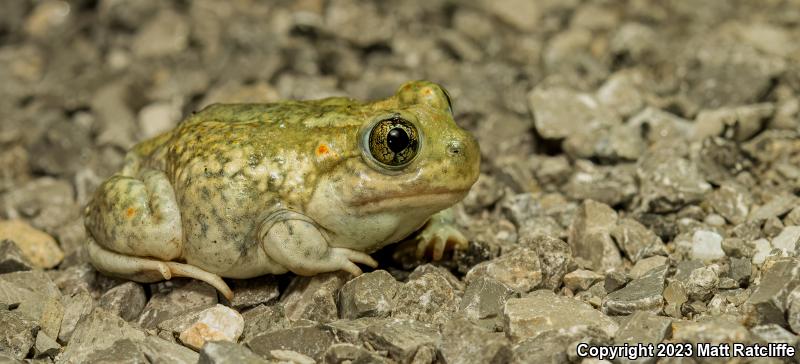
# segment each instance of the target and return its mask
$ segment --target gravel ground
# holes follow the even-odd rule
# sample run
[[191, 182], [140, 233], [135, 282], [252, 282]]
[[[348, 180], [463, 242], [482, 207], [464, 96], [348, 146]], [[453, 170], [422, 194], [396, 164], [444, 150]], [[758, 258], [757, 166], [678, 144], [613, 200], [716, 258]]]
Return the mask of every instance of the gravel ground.
[[[797, 343], [800, 330], [800, 71], [800, 2], [796, 0], [743, 1], [549, 0], [402, 1], [310, 0], [292, 1], [18, 0], [0, 6], [0, 362], [253, 363], [519, 363], [580, 362], [575, 344], [614, 345], [645, 343]], [[482, 150], [482, 177], [456, 209], [457, 218], [471, 245], [435, 265], [407, 258], [401, 246], [377, 253], [382, 268], [353, 279], [340, 273], [306, 278], [289, 275], [231, 282], [237, 297], [229, 303], [207, 284], [186, 279], [147, 285], [104, 277], [87, 262], [81, 209], [96, 186], [120, 167], [126, 150], [135, 143], [172, 127], [185, 115], [213, 102], [303, 99], [342, 95], [365, 99], [384, 98], [409, 79], [428, 79], [443, 84], [453, 97], [457, 122], [477, 136]], [[615, 363], [684, 363], [729, 361], [695, 357], [615, 359]], [[797, 358], [761, 358], [753, 362], [791, 362]]]

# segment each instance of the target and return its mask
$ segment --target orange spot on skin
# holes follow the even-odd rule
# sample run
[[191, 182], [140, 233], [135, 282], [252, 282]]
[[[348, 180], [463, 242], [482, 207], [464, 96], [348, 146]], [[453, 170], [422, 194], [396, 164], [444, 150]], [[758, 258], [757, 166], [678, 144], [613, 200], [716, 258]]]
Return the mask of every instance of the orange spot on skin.
[[322, 144], [324, 145], [319, 145], [316, 152], [317, 152], [317, 156], [321, 156], [325, 155], [329, 152], [329, 148], [326, 145]]
[[126, 216], [129, 218], [133, 217], [133, 216], [135, 213], [136, 212], [134, 208], [130, 207], [126, 209]]

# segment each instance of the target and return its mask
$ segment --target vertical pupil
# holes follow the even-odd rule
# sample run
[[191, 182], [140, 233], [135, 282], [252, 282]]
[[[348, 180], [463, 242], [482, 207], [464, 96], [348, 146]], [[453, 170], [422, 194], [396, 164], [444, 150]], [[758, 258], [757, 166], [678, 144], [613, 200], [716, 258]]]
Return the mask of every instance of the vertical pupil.
[[408, 146], [409, 142], [409, 137], [407, 133], [401, 128], [392, 128], [387, 135], [387, 144], [390, 150], [395, 153], [398, 153], [402, 151]]

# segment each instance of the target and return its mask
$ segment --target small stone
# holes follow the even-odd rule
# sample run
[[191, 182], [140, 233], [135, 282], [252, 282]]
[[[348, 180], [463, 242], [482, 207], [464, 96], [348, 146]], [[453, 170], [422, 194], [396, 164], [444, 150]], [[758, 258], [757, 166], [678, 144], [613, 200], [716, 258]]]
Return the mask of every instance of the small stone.
[[574, 292], [582, 291], [586, 290], [596, 282], [604, 278], [604, 276], [589, 270], [578, 269], [565, 275], [563, 279], [565, 286]]
[[663, 295], [665, 302], [664, 313], [671, 317], [678, 318], [682, 318], [682, 305], [688, 301], [688, 298], [685, 288], [682, 282], [674, 280], [667, 284], [664, 290]]
[[786, 318], [788, 325], [794, 332], [798, 332], [800, 329], [800, 290], [796, 286], [788, 295], [786, 299], [786, 308], [787, 306]]
[[53, 35], [57, 31], [64, 28], [72, 16], [71, 15], [69, 3], [62, 1], [51, 0], [39, 3], [33, 9], [28, 17], [26, 18], [24, 28], [25, 32], [36, 38], [45, 38]]
[[721, 216], [717, 214], [708, 214], [703, 221], [704, 222], [709, 225], [715, 227], [723, 227], [727, 224], [726, 223], [725, 219]]
[[743, 308], [746, 314], [747, 323], [753, 326], [757, 325], [774, 323], [783, 326], [787, 325], [785, 317], [785, 312], [787, 308], [787, 297], [796, 284], [800, 274], [800, 262], [795, 258], [778, 258], [763, 264], [760, 284], [756, 286]]
[[518, 291], [523, 293], [528, 292], [538, 287], [542, 280], [542, 273], [538, 255], [534, 250], [522, 247], [511, 251], [499, 257], [492, 260], [480, 263], [471, 269], [467, 274], [465, 280], [469, 282], [479, 277], [489, 277], [501, 282]]
[[54, 283], [47, 274], [40, 270], [29, 271], [0, 274], [0, 303], [9, 306], [17, 306], [15, 311], [37, 322], [43, 331], [50, 337], [57, 337], [64, 313], [60, 292]]
[[706, 267], [696, 269], [691, 272], [689, 278], [685, 283], [686, 291], [689, 297], [694, 300], [704, 301], [711, 297], [719, 284], [719, 265], [713, 264]]
[[702, 321], [675, 321], [672, 326], [672, 339], [674, 342], [699, 343], [746, 343], [751, 342], [751, 337], [747, 329], [730, 316], [718, 316]]
[[198, 364], [235, 364], [239, 363], [246, 364], [267, 364], [267, 361], [254, 353], [246, 347], [232, 342], [224, 341], [209, 341], [201, 348]]
[[788, 226], [793, 225], [800, 225], [800, 206], [793, 208], [785, 217], [783, 221], [784, 225]]
[[527, 339], [521, 342], [514, 347], [514, 361], [511, 363], [555, 363], [580, 362], [575, 349], [577, 344], [581, 343], [585, 343], [591, 346], [608, 346], [613, 343], [610, 337], [603, 331], [594, 326], [578, 326], [568, 330], [554, 330], [546, 331], [532, 338]]
[[61, 322], [58, 336], [58, 340], [64, 343], [68, 343], [78, 323], [90, 314], [95, 309], [95, 303], [91, 295], [85, 291], [79, 291], [71, 295], [64, 297], [64, 314]]
[[678, 140], [682, 141], [686, 140], [694, 123], [668, 112], [649, 106], [629, 119], [627, 123], [631, 126], [640, 129], [648, 142], [652, 144], [667, 140]]
[[706, 260], [712, 260], [719, 259], [725, 256], [725, 253], [722, 249], [721, 243], [723, 239], [721, 235], [713, 231], [699, 230], [693, 234], [692, 241], [692, 248], [690, 253], [691, 259]]
[[283, 305], [287, 316], [292, 322], [302, 319], [307, 319], [321, 323], [333, 321], [338, 319], [338, 309], [336, 303], [339, 290], [345, 283], [349, 274], [342, 272], [331, 272], [308, 277], [297, 276], [293, 278], [291, 283], [286, 289], [280, 301]]
[[565, 88], [550, 88], [536, 87], [529, 95], [529, 104], [534, 116], [534, 123], [537, 131], [544, 139], [561, 139], [589, 130], [594, 130], [620, 123], [619, 118], [610, 110], [598, 102], [592, 95], [581, 93]]
[[587, 304], [571, 298], [556, 295], [550, 291], [539, 290], [532, 292], [524, 298], [509, 298], [504, 310], [504, 331], [513, 342], [518, 342], [550, 330], [572, 329], [587, 326], [595, 326], [610, 336], [614, 335], [618, 328], [618, 324], [599, 311]]
[[[26, 233], [30, 231], [33, 235], [28, 237], [37, 239], [34, 243], [38, 246], [51, 246], [52, 244], [43, 242], [53, 239], [38, 229], [48, 232], [54, 231], [62, 225], [72, 220], [80, 214], [80, 207], [75, 203], [73, 187], [67, 180], [48, 177], [41, 177], [0, 195], [0, 205], [5, 206], [4, 216], [12, 220], [3, 220], [14, 228], [19, 227]], [[26, 253], [26, 242], [13, 238], [14, 229], [11, 229], [12, 236], [7, 238], [15, 241], [23, 252]], [[48, 249], [41, 249], [50, 257], [48, 261], [55, 260], [57, 253]], [[23, 217], [27, 220], [21, 224], [15, 221]], [[35, 261], [28, 257], [35, 265]]]
[[148, 139], [171, 129], [179, 122], [182, 116], [181, 104], [173, 102], [155, 102], [145, 106], [139, 111], [138, 118], [139, 125], [143, 138]]
[[766, 343], [786, 343], [793, 347], [798, 343], [798, 338], [795, 334], [776, 324], [769, 324], [767, 325], [762, 325], [751, 328], [751, 333], [758, 339]]
[[291, 350], [308, 356], [320, 361], [328, 347], [336, 342], [334, 335], [328, 330], [313, 326], [304, 326], [271, 331], [255, 336], [245, 343], [255, 353], [263, 357], [270, 357], [270, 352], [274, 350]]
[[729, 277], [720, 277], [719, 281], [718, 288], [722, 290], [729, 290], [737, 288], [739, 288], [739, 283]]
[[317, 362], [313, 359], [305, 355], [294, 351], [288, 350], [271, 350], [270, 353], [270, 357], [281, 362], [288, 362], [294, 364], [314, 364]]
[[5, 220], [0, 222], [0, 241], [7, 239], [14, 241], [21, 251], [25, 258], [35, 266], [41, 268], [51, 268], [59, 264], [63, 259], [64, 255], [54, 238], [46, 233], [36, 229], [22, 220]]
[[737, 287], [742, 285], [746, 285], [749, 283], [752, 273], [752, 265], [750, 260], [746, 259], [732, 258], [730, 261], [730, 266], [728, 275], [737, 285]]
[[800, 240], [800, 226], [787, 226], [781, 231], [779, 235], [772, 239], [772, 247], [780, 249], [785, 252], [794, 252]]
[[183, 313], [210, 307], [214, 305], [218, 302], [217, 293], [216, 289], [204, 282], [192, 280], [178, 280], [174, 279], [170, 281], [159, 283], [156, 291], [148, 302], [138, 319], [138, 324], [143, 328], [147, 329], [157, 327], [162, 321], [176, 317]]
[[105, 364], [119, 363], [130, 364], [147, 364], [149, 361], [139, 346], [138, 343], [132, 340], [123, 338], [104, 348], [93, 351], [85, 358], [86, 362]]
[[165, 363], [188, 364], [194, 364], [198, 362], [199, 355], [194, 351], [184, 346], [178, 344], [173, 341], [175, 337], [170, 337], [171, 340], [166, 340], [159, 337], [151, 336], [147, 336], [144, 341], [139, 344], [140, 348], [151, 363]]
[[52, 276], [54, 281], [63, 294], [67, 296], [72, 295], [79, 292], [83, 292], [101, 295], [102, 292], [98, 292], [96, 288], [99, 275], [91, 263], [85, 262], [79, 264], [67, 267], [66, 269], [55, 271]]
[[604, 288], [606, 292], [610, 293], [615, 291], [625, 286], [632, 279], [629, 275], [624, 272], [617, 270], [613, 270], [606, 273], [604, 283]]
[[[639, 344], [646, 345], [651, 344], [655, 345], [664, 341], [670, 333], [672, 320], [668, 318], [649, 312], [641, 311], [635, 313], [619, 328], [613, 342], [617, 345], [629, 344], [631, 346]], [[637, 362], [649, 362], [651, 357], [642, 356]]]
[[755, 104], [735, 107], [725, 107], [713, 110], [703, 110], [699, 112], [696, 118], [692, 132], [692, 140], [701, 140], [711, 136], [722, 136], [733, 139], [738, 142], [743, 142], [748, 140], [761, 130], [766, 120], [772, 116], [775, 110], [775, 106], [770, 103]]
[[0, 240], [0, 274], [21, 271], [27, 271], [33, 269], [33, 265], [28, 260], [16, 244], [12, 240]]
[[190, 27], [184, 16], [170, 10], [162, 10], [155, 17], [150, 19], [141, 27], [133, 41], [132, 46], [132, 51], [137, 55], [141, 57], [158, 57], [182, 52], [188, 45]]
[[668, 258], [663, 256], [653, 256], [639, 261], [633, 266], [629, 272], [630, 277], [633, 279], [639, 279], [652, 269], [660, 266], [668, 264]]
[[734, 258], [749, 258], [753, 256], [755, 252], [754, 247], [752, 243], [740, 238], [734, 237], [724, 238], [721, 244], [721, 248], [722, 248], [726, 256]]
[[352, 279], [343, 285], [338, 295], [339, 313], [340, 318], [353, 319], [367, 316], [374, 317], [386, 317], [391, 313], [393, 306], [393, 299], [397, 291], [401, 284], [394, 279], [385, 269], [372, 272], [366, 273]]
[[[560, 187], [564, 184], [573, 172], [573, 167], [567, 157], [563, 155], [552, 156], [533, 154], [528, 159], [529, 163], [533, 165], [534, 173], [537, 180], [544, 186]], [[583, 162], [590, 166], [595, 166], [589, 161], [576, 161], [575, 169], [579, 162]]]
[[183, 344], [193, 349], [198, 350], [208, 341], [227, 341], [236, 342], [243, 332], [244, 321], [241, 315], [237, 311], [217, 303], [215, 306], [193, 312], [189, 312], [168, 320], [162, 321], [158, 326], [160, 329], [170, 331], [177, 335]]
[[651, 55], [658, 41], [658, 36], [655, 30], [651, 27], [641, 23], [633, 21], [628, 21], [619, 25], [610, 41], [610, 48], [613, 53], [619, 55], [625, 55], [637, 61], [639, 61]]
[[623, 70], [613, 73], [596, 92], [596, 97], [600, 103], [624, 117], [630, 116], [637, 112], [645, 105], [642, 93], [641, 87], [644, 82], [644, 74], [637, 70]]
[[752, 264], [760, 265], [764, 263], [766, 259], [770, 254], [772, 250], [772, 246], [770, 242], [766, 239], [761, 238], [752, 242], [754, 252], [752, 256]]
[[621, 265], [622, 261], [621, 255], [610, 234], [616, 226], [618, 217], [616, 212], [610, 206], [590, 200], [585, 200], [580, 206], [569, 229], [569, 237], [568, 242], [576, 258], [584, 262], [589, 269], [597, 271], [608, 270]]
[[506, 303], [510, 298], [519, 297], [519, 293], [510, 287], [496, 280], [489, 277], [480, 277], [469, 282], [459, 305], [459, 310], [466, 318], [475, 322], [484, 327], [491, 329], [502, 329], [502, 313]]
[[663, 255], [667, 252], [665, 246], [661, 239], [654, 232], [635, 220], [630, 218], [621, 218], [611, 232], [612, 236], [620, 248], [631, 261], [635, 263], [642, 259], [657, 255]]
[[715, 211], [727, 220], [733, 224], [740, 224], [745, 222], [753, 202], [752, 197], [748, 190], [743, 186], [739, 184], [726, 181], [720, 187], [709, 194], [707, 200]]
[[774, 197], [762, 205], [752, 209], [747, 219], [748, 221], [761, 222], [765, 221], [771, 217], [780, 217], [786, 214], [799, 204], [800, 204], [800, 198], [791, 193], [786, 192], [782, 193], [776, 193]]
[[427, 274], [436, 274], [445, 279], [448, 283], [456, 292], [460, 293], [464, 291], [465, 285], [463, 282], [445, 267], [428, 263], [417, 266], [408, 276], [408, 280], [412, 280], [417, 279]]
[[265, 305], [261, 305], [241, 313], [245, 322], [241, 341], [245, 342], [262, 333], [287, 328], [289, 324], [282, 305], [278, 304], [274, 304], [269, 306]]
[[[718, 315], [727, 314], [741, 316], [738, 306], [745, 302], [746, 298], [749, 294], [747, 290], [738, 288], [738, 284], [737, 286], [725, 290], [721, 290], [712, 297], [707, 306], [709, 313], [714, 316]], [[722, 288], [723, 282], [724, 280], [733, 281], [729, 278], [725, 277], [725, 278], [720, 279], [720, 288]]]
[[702, 201], [706, 193], [711, 192], [711, 185], [703, 178], [697, 165], [688, 159], [680, 157], [680, 153], [666, 148], [658, 149], [652, 149], [637, 160], [637, 175], [640, 181], [640, 194], [642, 198], [642, 204], [648, 211], [659, 213], [675, 211], [689, 204]]
[[35, 321], [28, 318], [24, 315], [15, 311], [10, 311], [0, 308], [0, 325], [3, 329], [0, 332], [0, 352], [4, 353], [18, 360], [23, 360], [34, 345], [36, 336], [39, 331], [39, 326]]
[[98, 304], [101, 308], [118, 315], [127, 321], [132, 321], [138, 318], [145, 306], [146, 302], [146, 298], [144, 290], [141, 285], [135, 282], [127, 282], [110, 289], [100, 297]]
[[378, 355], [365, 349], [364, 346], [345, 343], [331, 345], [324, 355], [324, 363], [363, 363], [386, 364], [392, 363], [387, 358]]
[[478, 212], [490, 206], [499, 200], [503, 195], [502, 184], [493, 177], [482, 173], [465, 198], [464, 197], [463, 203], [468, 212]]
[[575, 294], [574, 298], [588, 303], [595, 308], [600, 308], [602, 304], [602, 300], [607, 296], [607, 292], [605, 290], [605, 286], [603, 282], [597, 282], [586, 290], [579, 292]]
[[577, 159], [575, 163], [574, 170], [566, 183], [561, 189], [566, 196], [579, 201], [589, 199], [613, 206], [623, 204], [631, 200], [638, 191], [635, 173], [635, 166], [631, 164], [618, 164], [609, 166], [603, 165], [596, 165], [586, 159]]
[[446, 363], [500, 363], [509, 362], [512, 356], [511, 345], [508, 339], [501, 333], [486, 331], [474, 325], [469, 320], [459, 319], [454, 319], [445, 324], [442, 328], [442, 342], [440, 346], [440, 353]]
[[[369, 3], [362, 3], [350, 0], [336, 0], [324, 7], [327, 9], [324, 16], [325, 24], [330, 29], [336, 29], [337, 36], [340, 37], [361, 47], [366, 47], [373, 44], [388, 43], [394, 33], [394, 31], [399, 25], [392, 21], [386, 16], [382, 14], [381, 9], [377, 4]], [[371, 29], [371, 32], [363, 32], [362, 29]]]
[[237, 280], [232, 284], [232, 289], [234, 293], [234, 297], [232, 302], [230, 302], [230, 306], [238, 310], [254, 307], [263, 304], [269, 304], [278, 299], [280, 293], [276, 276], [270, 275], [266, 275], [255, 279]]
[[421, 322], [413, 320], [395, 319], [385, 323], [381, 323], [369, 326], [362, 336], [362, 340], [370, 347], [377, 351], [387, 351], [389, 357], [399, 362], [411, 362], [416, 357], [427, 352], [435, 351], [435, 348], [441, 339], [439, 331]]
[[34, 357], [39, 358], [47, 357], [52, 358], [60, 351], [61, 347], [56, 341], [48, 336], [43, 331], [39, 331], [36, 337], [35, 343], [33, 348], [34, 350]]
[[777, 236], [784, 228], [782, 221], [777, 216], [768, 217], [764, 222], [762, 230], [764, 235], [768, 237], [773, 238]]
[[679, 262], [676, 268], [676, 272], [673, 279], [679, 281], [684, 282], [689, 279], [692, 272], [697, 269], [701, 268], [705, 266], [702, 261], [698, 260], [685, 260]]
[[392, 313], [393, 318], [407, 318], [437, 324], [441, 324], [449, 320], [456, 310], [458, 304], [456, 292], [445, 278], [439, 274], [424, 274], [418, 278], [409, 281], [399, 288], [394, 299], [395, 308]]
[[320, 325], [324, 328], [329, 330], [334, 334], [338, 341], [354, 344], [360, 344], [360, 336], [369, 326], [386, 319], [371, 317], [364, 317], [353, 320], [338, 320]]
[[518, 245], [535, 250], [539, 258], [542, 274], [542, 281], [539, 287], [555, 290], [561, 286], [563, 277], [573, 263], [572, 255], [572, 251], [569, 245], [561, 239], [546, 235], [536, 236], [520, 235]]
[[542, 7], [540, 4], [517, 0], [499, 3], [494, 1], [484, 0], [478, 2], [483, 9], [496, 16], [504, 22], [512, 26], [521, 31], [532, 31], [536, 30], [539, 23], [539, 19], [542, 14]]
[[591, 158], [603, 161], [613, 162], [636, 161], [647, 148], [646, 144], [641, 134], [641, 130], [626, 124], [621, 125], [614, 125], [596, 130], [583, 130], [567, 137], [562, 144], [565, 153], [572, 158]]
[[632, 281], [623, 288], [610, 293], [603, 301], [602, 306], [605, 313], [613, 315], [628, 315], [636, 311], [641, 311], [660, 312], [664, 304], [664, 300], [662, 295], [664, 290], [664, 283], [668, 268], [667, 264], [654, 268], [640, 278]]
[[79, 323], [75, 330], [69, 343], [59, 357], [61, 362], [72, 362], [77, 363], [88, 362], [89, 357], [97, 352], [101, 352], [107, 349], [112, 350], [119, 346], [118, 341], [126, 339], [135, 342], [142, 342], [145, 338], [145, 334], [119, 317], [102, 309], [96, 308], [92, 313]]

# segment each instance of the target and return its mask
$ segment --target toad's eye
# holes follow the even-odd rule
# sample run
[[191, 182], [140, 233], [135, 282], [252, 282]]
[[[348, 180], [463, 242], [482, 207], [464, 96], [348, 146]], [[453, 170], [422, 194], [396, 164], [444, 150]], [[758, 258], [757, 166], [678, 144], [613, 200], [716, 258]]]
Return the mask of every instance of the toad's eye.
[[374, 159], [381, 164], [389, 168], [399, 168], [404, 166], [411, 162], [417, 154], [419, 143], [418, 133], [416, 127], [409, 121], [399, 117], [393, 117], [377, 122], [373, 127], [369, 134], [368, 142], [369, 152]]

